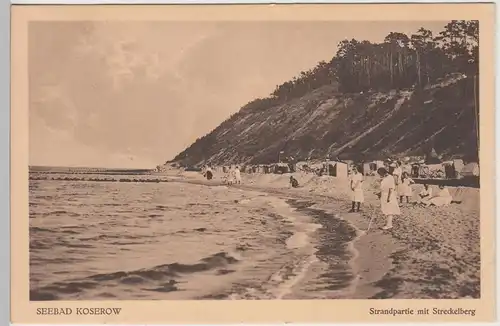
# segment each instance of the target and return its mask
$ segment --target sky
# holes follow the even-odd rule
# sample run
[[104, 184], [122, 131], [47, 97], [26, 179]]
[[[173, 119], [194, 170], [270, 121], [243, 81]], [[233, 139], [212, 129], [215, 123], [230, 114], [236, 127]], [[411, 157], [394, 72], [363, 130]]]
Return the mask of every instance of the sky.
[[438, 34], [447, 22], [221, 22], [64, 21], [60, 22], [31, 22], [29, 26], [29, 165], [140, 168], [152, 168], [172, 158], [200, 137], [209, 132], [251, 100], [269, 95], [276, 86], [313, 67], [321, 60], [329, 61], [334, 55], [339, 42], [346, 38], [381, 42], [388, 33], [394, 31], [412, 34], [422, 26]]

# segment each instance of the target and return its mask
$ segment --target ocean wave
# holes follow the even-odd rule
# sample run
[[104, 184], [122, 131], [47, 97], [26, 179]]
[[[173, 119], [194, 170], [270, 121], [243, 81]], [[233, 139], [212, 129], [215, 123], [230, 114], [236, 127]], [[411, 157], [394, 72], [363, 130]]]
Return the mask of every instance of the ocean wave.
[[87, 227], [86, 225], [73, 224], [75, 225], [64, 225], [57, 227], [60, 229], [85, 229], [86, 231]]
[[129, 245], [143, 245], [150, 242], [140, 241], [135, 241], [137, 242], [129, 241], [114, 241], [116, 242], [112, 242], [108, 244], [116, 246]]
[[39, 194], [36, 196], [37, 200], [41, 201], [44, 200], [52, 200], [56, 198], [56, 196], [54, 195], [39, 195]]
[[30, 301], [43, 301], [58, 300], [61, 295], [76, 294], [86, 290], [97, 288], [100, 285], [96, 282], [82, 281], [76, 281], [72, 282], [59, 282], [37, 289], [30, 290]]
[[[123, 240], [136, 240], [150, 238], [154, 238], [157, 236], [155, 235], [136, 235], [138, 236], [133, 235], [113, 234], [103, 234], [94, 236], [91, 237], [79, 238], [79, 241], [99, 241], [114, 240], [118, 239]], [[139, 243], [143, 243], [145, 242], [141, 242]]]
[[[30, 217], [33, 218], [37, 216], [44, 216], [42, 217], [49, 216], [63, 216], [74, 217], [78, 217], [81, 215], [78, 213], [74, 212], [70, 212], [63, 210], [54, 210], [56, 211], [42, 212], [35, 212], [31, 211], [30, 213]], [[37, 206], [40, 204], [35, 204], [32, 206]]]
[[67, 229], [60, 231], [61, 233], [70, 234], [79, 234], [79, 232], [75, 230]]
[[237, 263], [239, 260], [225, 252], [220, 252], [211, 256], [201, 259], [200, 263], [192, 264], [186, 264], [174, 263], [157, 266], [147, 271], [159, 271], [170, 274], [172, 276], [177, 276], [180, 274], [188, 274], [192, 273], [208, 271], [217, 268], [223, 267], [232, 264]]
[[[200, 227], [196, 228], [186, 229], [179, 230], [168, 234], [175, 235], [186, 234], [190, 234], [195, 232], [200, 233], [204, 233], [209, 229], [205, 227]], [[215, 230], [216, 232], [218, 231], [216, 230]]]
[[67, 243], [66, 247], [71, 248], [94, 248], [94, 246], [89, 244], [77, 243], [70, 244], [72, 243], [68, 244]]
[[30, 250], [36, 250], [49, 249], [55, 244], [51, 241], [34, 239], [30, 239]]
[[52, 229], [45, 228], [39, 227], [30, 227], [29, 229], [30, 233], [33, 232], [33, 233], [38, 232], [44, 232], [53, 233], [58, 232]]
[[131, 271], [120, 271], [111, 273], [97, 274], [89, 276], [82, 280], [72, 280], [64, 282], [58, 282], [45, 286], [30, 291], [30, 300], [34, 301], [51, 300], [59, 300], [61, 296], [78, 294], [78, 293], [104, 285], [117, 285], [140, 286], [144, 291], [165, 292], [178, 291], [176, 278], [180, 277], [184, 274], [188, 274], [216, 270], [217, 275], [225, 275], [235, 271], [225, 268], [229, 265], [240, 261], [226, 252], [220, 252], [202, 259], [199, 263], [193, 264], [187, 264], [173, 263], [160, 265], [150, 268]]
[[207, 271], [218, 268], [225, 267], [225, 266], [239, 262], [239, 260], [225, 252], [221, 252], [207, 257], [200, 260], [200, 263], [192, 264], [187, 264], [173, 263], [169, 264], [159, 265], [150, 269], [136, 271], [131, 273], [139, 275], [145, 275], [146, 277], [150, 277], [159, 273], [171, 276], [179, 276], [179, 274], [187, 274]]
[[180, 290], [174, 285], [178, 283], [174, 280], [171, 280], [165, 283], [161, 284], [160, 285], [160, 286], [152, 288], [145, 288], [144, 290], [148, 291], [161, 292], [169, 292], [176, 291]]
[[31, 290], [30, 293], [30, 301], [46, 301], [59, 300], [59, 298], [56, 294], [45, 291], [37, 290]]
[[92, 237], [81, 238], [78, 240], [83, 241], [98, 241], [110, 239], [120, 239], [124, 237], [120, 235], [109, 235], [103, 234], [101, 235], [94, 236]]
[[56, 257], [58, 258], [39, 258], [35, 260], [32, 260], [31, 264], [36, 265], [41, 265], [49, 263], [58, 264], [63, 264], [74, 263], [77, 261], [81, 261], [84, 259], [80, 258], [73, 258], [75, 257], [69, 258], [62, 258]]

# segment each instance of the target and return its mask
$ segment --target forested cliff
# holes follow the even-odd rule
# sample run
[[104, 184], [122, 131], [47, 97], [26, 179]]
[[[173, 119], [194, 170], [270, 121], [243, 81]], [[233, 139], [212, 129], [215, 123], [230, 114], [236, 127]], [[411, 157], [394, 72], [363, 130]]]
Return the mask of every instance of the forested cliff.
[[439, 153], [451, 156], [477, 155], [477, 121], [479, 108], [477, 104], [479, 53], [479, 27], [477, 21], [450, 21], [439, 35], [434, 35], [428, 30], [421, 28], [412, 35], [395, 32], [390, 33], [383, 42], [378, 44], [351, 39], [340, 42], [337, 52], [329, 62], [321, 62], [315, 67], [280, 85], [266, 98], [253, 100], [208, 134], [200, 138], [172, 160], [184, 165], [242, 163], [267, 163], [277, 161], [280, 152], [299, 158], [320, 158], [342, 156], [354, 159], [373, 159], [389, 155], [420, 155], [433, 146]]

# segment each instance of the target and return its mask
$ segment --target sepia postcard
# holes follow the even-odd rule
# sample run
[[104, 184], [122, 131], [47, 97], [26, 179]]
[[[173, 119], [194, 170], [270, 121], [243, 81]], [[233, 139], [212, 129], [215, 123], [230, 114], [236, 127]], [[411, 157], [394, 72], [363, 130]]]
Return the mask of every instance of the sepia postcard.
[[185, 5], [13, 5], [12, 9], [11, 201], [12, 265], [12, 323], [204, 324], [219, 323], [458, 322], [493, 321], [496, 317], [494, 181], [494, 4], [441, 4]]

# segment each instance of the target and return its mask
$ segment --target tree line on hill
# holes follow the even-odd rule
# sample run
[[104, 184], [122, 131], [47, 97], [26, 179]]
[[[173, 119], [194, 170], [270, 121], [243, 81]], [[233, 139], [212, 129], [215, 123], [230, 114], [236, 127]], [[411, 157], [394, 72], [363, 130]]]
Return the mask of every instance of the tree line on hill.
[[257, 99], [247, 104], [244, 108], [248, 110], [259, 110], [303, 95], [324, 85], [338, 83], [340, 92], [351, 93], [372, 90], [376, 91], [399, 90], [413, 87], [422, 88], [451, 73], [458, 72], [466, 74], [478, 74], [479, 68], [479, 21], [453, 20], [445, 25], [443, 30], [435, 37], [429, 29], [421, 28], [413, 34], [409, 36], [403, 33], [392, 32], [387, 35], [382, 43], [375, 43], [353, 39], [340, 41], [336, 55], [329, 62], [321, 61], [314, 68], [302, 72], [291, 80], [277, 86], [269, 98]]
[[[435, 35], [429, 30], [421, 28], [412, 35], [396, 32], [389, 33], [381, 43], [375, 43], [353, 39], [340, 41], [336, 54], [329, 62], [321, 61], [313, 68], [276, 87], [269, 97], [256, 99], [243, 106], [241, 110], [219, 125], [214, 131], [230, 126], [236, 116], [248, 112], [261, 112], [295, 98], [299, 98], [312, 91], [326, 85], [335, 85], [340, 93], [356, 93], [368, 91], [380, 91], [399, 90], [411, 88], [418, 90], [437, 82], [442, 78], [452, 73], [460, 73], [468, 75], [477, 75], [479, 71], [479, 21], [452, 20], [446, 24], [439, 34]], [[185, 158], [189, 150], [193, 156], [204, 156], [204, 151], [217, 141], [215, 133], [212, 132], [196, 140], [195, 144], [177, 156], [174, 160]]]

